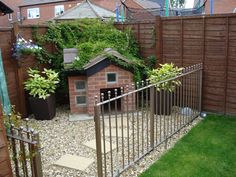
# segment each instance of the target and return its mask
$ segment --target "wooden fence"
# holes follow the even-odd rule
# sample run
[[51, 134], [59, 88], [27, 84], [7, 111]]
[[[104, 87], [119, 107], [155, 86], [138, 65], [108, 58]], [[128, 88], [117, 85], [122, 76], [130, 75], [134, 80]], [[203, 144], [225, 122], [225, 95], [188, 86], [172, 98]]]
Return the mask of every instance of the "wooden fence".
[[[124, 29], [127, 27], [131, 27], [135, 33], [140, 45], [141, 54], [146, 57], [152, 55], [156, 55], [158, 63], [172, 62], [179, 66], [187, 66], [198, 63], [203, 63], [204, 70], [203, 73], [203, 110], [211, 112], [230, 114], [236, 114], [236, 35], [236, 14], [226, 14], [224, 15], [201, 16], [189, 17], [157, 17], [156, 22], [150, 22], [147, 24], [120, 24], [116, 26], [120, 29]], [[154, 27], [155, 35], [150, 31]]]
[[[27, 110], [27, 106], [23, 84], [24, 82], [27, 78], [27, 72], [26, 72], [29, 67], [33, 67], [37, 65], [38, 64], [34, 57], [30, 56], [31, 57], [27, 56], [21, 58], [21, 61], [18, 61], [12, 57], [12, 51], [13, 43], [15, 43], [16, 38], [15, 36], [19, 33], [26, 39], [32, 39], [32, 30], [33, 30], [32, 26], [21, 26], [15, 25], [14, 28], [0, 28], [0, 47], [2, 50], [2, 54], [4, 69], [6, 77], [8, 87], [8, 91], [11, 103], [11, 104], [16, 106], [16, 110], [20, 112], [24, 118], [28, 114]], [[40, 26], [38, 30], [39, 32], [43, 34], [47, 29], [48, 28], [44, 26]]]
[[[203, 79], [203, 110], [212, 112], [228, 114], [236, 114], [236, 68], [236, 15], [232, 14], [226, 14], [224, 15], [201, 16], [185, 17], [157, 17], [155, 21], [135, 23], [114, 24], [118, 29], [123, 30], [128, 27], [132, 29], [139, 44], [140, 50], [140, 54], [145, 58], [153, 55], [157, 57], [157, 63], [172, 62], [179, 66], [187, 66], [202, 62], [204, 70]], [[25, 79], [25, 73], [27, 68], [35, 64], [33, 59], [26, 59], [25, 66], [19, 67], [11, 57], [11, 48], [15, 38], [14, 35], [19, 32], [27, 39], [32, 38], [32, 26], [21, 26], [17, 29], [0, 29], [0, 34], [1, 38], [0, 45], [2, 49], [5, 70], [7, 77], [9, 94], [12, 104], [17, 106], [23, 115], [27, 113], [24, 92], [22, 83]], [[43, 33], [47, 30], [47, 26], [38, 26], [39, 33]]]
[[2, 114], [1, 101], [0, 104], [0, 177], [12, 177], [12, 172], [11, 167], [9, 154], [7, 144], [7, 140], [4, 126], [3, 125], [3, 119]]

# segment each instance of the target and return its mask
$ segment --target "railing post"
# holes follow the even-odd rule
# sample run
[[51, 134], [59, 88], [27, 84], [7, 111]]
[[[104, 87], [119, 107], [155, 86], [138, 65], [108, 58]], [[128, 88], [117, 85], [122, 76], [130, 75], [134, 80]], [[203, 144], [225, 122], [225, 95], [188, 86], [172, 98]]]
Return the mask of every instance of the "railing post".
[[[35, 132], [32, 132], [33, 139], [31, 139], [37, 143], [35, 144], [33, 144], [32, 152], [30, 153], [33, 153], [33, 167], [34, 171], [32, 172], [35, 173], [31, 175], [34, 177], [43, 177], [42, 168], [41, 156], [40, 151], [40, 145], [39, 134]], [[35, 157], [34, 155], [35, 152]]]
[[200, 98], [199, 103], [199, 113], [203, 112], [202, 111], [202, 81], [203, 67], [201, 63], [200, 65], [200, 78], [199, 83], [200, 81], [199, 85], [200, 89], [199, 87], [199, 96], [200, 94], [199, 100]]
[[101, 137], [100, 120], [99, 114], [98, 110], [99, 111], [97, 106], [95, 104], [94, 109], [94, 115], [95, 127], [96, 141], [96, 145], [97, 161], [97, 171], [98, 177], [103, 177], [102, 163], [102, 159], [101, 142]]
[[150, 87], [150, 145], [152, 150], [154, 147], [154, 107], [155, 103], [154, 98], [154, 91], [155, 87], [154, 86]]

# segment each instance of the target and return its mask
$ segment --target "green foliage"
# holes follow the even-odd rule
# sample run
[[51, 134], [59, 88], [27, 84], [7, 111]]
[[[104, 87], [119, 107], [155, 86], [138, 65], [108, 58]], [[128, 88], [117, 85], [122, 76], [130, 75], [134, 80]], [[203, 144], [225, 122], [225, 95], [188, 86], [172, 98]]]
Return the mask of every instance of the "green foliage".
[[156, 57], [152, 55], [153, 56], [149, 56], [147, 59], [147, 60], [146, 64], [149, 69], [154, 69], [156, 67], [157, 59]]
[[175, 77], [181, 74], [182, 68], [175, 67], [173, 63], [169, 64], [167, 63], [165, 64], [160, 64], [161, 67], [157, 69], [152, 69], [154, 70], [149, 71], [148, 76], [149, 74], [149, 78], [148, 78], [151, 84], [155, 84], [157, 88], [157, 90], [166, 90], [171, 92], [174, 91], [175, 87], [181, 85], [181, 83], [180, 81], [175, 79], [176, 80], [172, 80], [165, 82], [161, 83], [159, 82], [164, 81]]
[[[47, 62], [51, 64], [55, 70], [59, 72], [64, 69], [63, 62], [63, 48], [77, 48], [79, 53], [79, 60], [75, 60], [72, 66], [75, 69], [80, 69], [91, 59], [97, 55], [103, 52], [105, 48], [112, 48], [128, 58], [134, 61], [131, 67], [135, 68], [136, 60], [139, 67], [141, 60], [138, 53], [139, 51], [137, 43], [130, 29], [123, 30], [124, 32], [117, 30], [114, 26], [112, 22], [101, 22], [100, 20], [92, 19], [82, 19], [82, 20], [66, 22], [55, 24], [50, 24], [49, 28], [46, 34], [37, 39], [39, 45], [42, 46], [47, 43], [51, 43], [55, 45], [55, 51], [52, 53], [47, 52], [47, 56], [45, 56]], [[141, 75], [142, 69], [138, 75]]]
[[43, 98], [41, 99], [46, 99], [50, 94], [55, 92], [57, 84], [59, 83], [58, 73], [50, 69], [46, 69], [46, 67], [40, 74], [40, 71], [35, 69], [31, 69], [31, 68], [28, 70], [29, 78], [25, 83], [25, 89], [30, 92], [28, 93], [34, 97]]
[[236, 116], [229, 116], [209, 115], [195, 127], [185, 136], [172, 148], [166, 153], [157, 161], [146, 171], [139, 177], [214, 177], [232, 177], [236, 176], [236, 153], [235, 149], [236, 145]]
[[12, 106], [10, 115], [3, 115], [4, 125], [6, 129], [7, 132], [10, 133], [11, 124], [14, 124], [15, 127], [19, 127], [21, 123], [21, 114], [15, 110], [15, 106]]

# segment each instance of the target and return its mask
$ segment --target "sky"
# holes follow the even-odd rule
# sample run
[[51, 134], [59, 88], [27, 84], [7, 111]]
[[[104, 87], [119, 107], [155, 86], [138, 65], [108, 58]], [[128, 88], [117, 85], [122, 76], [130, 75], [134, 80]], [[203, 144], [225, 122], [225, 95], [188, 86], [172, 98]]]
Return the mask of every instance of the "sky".
[[194, 0], [186, 0], [185, 8], [193, 8], [193, 6]]

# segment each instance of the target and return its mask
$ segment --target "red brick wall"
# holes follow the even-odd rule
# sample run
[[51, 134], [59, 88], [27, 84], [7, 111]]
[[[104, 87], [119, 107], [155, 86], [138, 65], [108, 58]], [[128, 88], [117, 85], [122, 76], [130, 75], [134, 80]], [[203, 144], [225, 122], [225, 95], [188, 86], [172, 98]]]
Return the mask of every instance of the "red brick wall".
[[[79, 95], [75, 88], [75, 81], [78, 80], [86, 80], [85, 76], [72, 76], [68, 78], [69, 86], [70, 101], [70, 105], [71, 113], [88, 113], [89, 115], [93, 115], [94, 111], [95, 96], [98, 96], [98, 102], [100, 99], [100, 89], [109, 88], [113, 88], [124, 87], [127, 85], [131, 85], [133, 82], [133, 74], [130, 72], [114, 65], [109, 65], [109, 66], [89, 77], [87, 79], [87, 107], [82, 106], [82, 107], [77, 106], [75, 101], [77, 96]], [[106, 73], [108, 72], [116, 72], [117, 74], [117, 82], [113, 84], [108, 84], [106, 81]], [[131, 103], [131, 99], [130, 97], [129, 103]], [[134, 88], [130, 88], [131, 91]]]
[[17, 20], [17, 12], [19, 12], [19, 8], [17, 7], [24, 1], [22, 0], [0, 0], [14, 11], [12, 15], [13, 20], [11, 21], [8, 20], [8, 15], [2, 16], [0, 16], [0, 27], [8, 27], [12, 26], [12, 22], [18, 21]]
[[[233, 13], [233, 11], [236, 7], [236, 0], [214, 0], [214, 9], [213, 13], [215, 14], [228, 13]], [[208, 0], [205, 7], [205, 12], [206, 14], [210, 14], [210, 0]]]
[[[133, 74], [130, 72], [114, 65], [109, 65], [109, 66], [105, 68], [99, 72], [89, 77], [87, 81], [88, 87], [88, 111], [89, 115], [93, 115], [94, 111], [94, 108], [95, 96], [98, 96], [98, 100], [100, 100], [100, 89], [103, 88], [111, 88], [124, 87], [127, 85], [131, 85], [133, 82]], [[117, 82], [113, 84], [108, 84], [106, 81], [106, 73], [109, 72], [116, 72], [118, 77], [117, 80]]]
[[[20, 7], [21, 15], [26, 19], [21, 23], [26, 24], [41, 24], [55, 17], [55, 6], [60, 5], [64, 5], [64, 9], [65, 11], [77, 5], [77, 3], [81, 2], [83, 0], [71, 0], [73, 1], [64, 2], [52, 3], [48, 4], [44, 4], [28, 6]], [[34, 19], [27, 19], [27, 9], [29, 9], [30, 8], [39, 8], [40, 10], [40, 18]]]
[[[78, 106], [76, 103], [76, 96], [78, 96], [84, 94], [83, 92], [82, 94], [77, 91], [75, 86], [75, 82], [78, 81], [86, 81], [87, 83], [87, 79], [86, 76], [72, 76], [68, 78], [69, 91], [70, 107], [71, 113], [83, 114], [87, 113], [87, 106]], [[86, 95], [87, 97], [87, 92]]]

